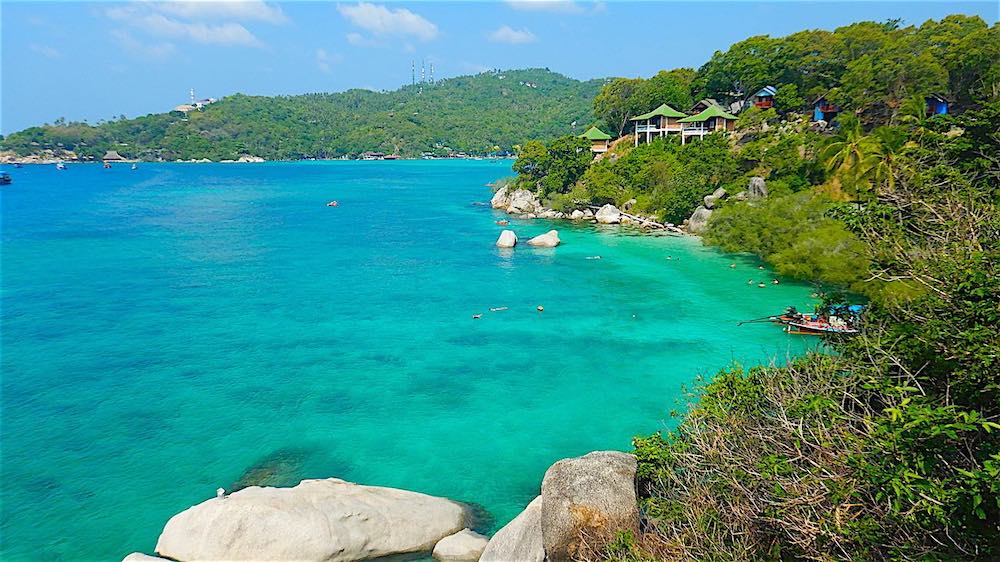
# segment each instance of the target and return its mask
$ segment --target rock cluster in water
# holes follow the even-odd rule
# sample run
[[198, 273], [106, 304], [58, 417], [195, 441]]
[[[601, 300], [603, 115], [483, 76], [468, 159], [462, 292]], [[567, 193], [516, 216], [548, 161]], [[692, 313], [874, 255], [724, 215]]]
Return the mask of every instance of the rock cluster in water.
[[155, 547], [159, 557], [138, 553], [128, 554], [123, 562], [238, 560], [249, 561], [351, 562], [401, 554], [429, 552], [440, 562], [567, 562], [584, 554], [582, 537], [611, 537], [619, 531], [638, 531], [639, 520], [635, 488], [636, 458], [630, 454], [603, 451], [557, 462], [545, 473], [540, 493], [523, 512], [489, 539], [467, 528], [471, 512], [468, 506], [443, 498], [397, 489], [358, 485], [338, 479], [306, 480], [291, 488], [250, 487], [225, 497], [213, 498], [177, 514], [168, 521]]
[[623, 206], [625, 212], [610, 204], [606, 204], [595, 212], [592, 208], [577, 209], [566, 213], [547, 208], [543, 205], [534, 193], [525, 189], [511, 190], [509, 186], [503, 186], [495, 192], [490, 203], [492, 207], [521, 218], [532, 219], [538, 218], [547, 219], [567, 219], [577, 221], [587, 221], [602, 224], [627, 224], [658, 228], [679, 232], [673, 224], [660, 224], [651, 218], [639, 216], [629, 212], [636, 201], [632, 199]]

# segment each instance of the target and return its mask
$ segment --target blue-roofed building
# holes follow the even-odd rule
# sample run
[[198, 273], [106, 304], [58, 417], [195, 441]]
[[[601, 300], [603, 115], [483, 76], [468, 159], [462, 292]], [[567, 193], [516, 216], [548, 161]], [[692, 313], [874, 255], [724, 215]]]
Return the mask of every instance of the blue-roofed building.
[[829, 102], [823, 95], [816, 99], [813, 104], [814, 109], [813, 116], [813, 121], [825, 121], [828, 123], [832, 122], [840, 111], [839, 107]]
[[754, 106], [760, 109], [767, 109], [773, 107], [774, 103], [774, 97], [776, 94], [776, 88], [772, 86], [766, 86], [758, 91], [751, 99]]
[[926, 111], [928, 116], [939, 115], [945, 115], [949, 113], [949, 105], [950, 103], [946, 98], [939, 94], [934, 93], [925, 97]]

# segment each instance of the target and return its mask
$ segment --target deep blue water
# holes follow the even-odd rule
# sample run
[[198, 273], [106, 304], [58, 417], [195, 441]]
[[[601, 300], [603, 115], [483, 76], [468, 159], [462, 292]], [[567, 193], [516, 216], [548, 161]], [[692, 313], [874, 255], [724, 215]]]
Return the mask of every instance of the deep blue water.
[[761, 290], [746, 280], [772, 278], [752, 261], [723, 255], [690, 238], [625, 235], [622, 230], [536, 221], [512, 221], [521, 239], [557, 227], [565, 244], [555, 249], [496, 250], [497, 213], [482, 205], [491, 195], [486, 183], [510, 173], [509, 163], [478, 161], [140, 165], [138, 170], [77, 164], [63, 173], [44, 165], [11, 170], [15, 184], [1, 188], [2, 222], [2, 556], [4, 560], [115, 560], [132, 550], [151, 551], [166, 519], [241, 479], [289, 484], [305, 477], [339, 477], [364, 483], [402, 487], [482, 504], [501, 526], [537, 494], [542, 473], [552, 461], [596, 449], [629, 449], [631, 437], [667, 426], [682, 385], [734, 362], [782, 361], [810, 343], [769, 325], [735, 326], [735, 322], [809, 302], [809, 288], [788, 282]]

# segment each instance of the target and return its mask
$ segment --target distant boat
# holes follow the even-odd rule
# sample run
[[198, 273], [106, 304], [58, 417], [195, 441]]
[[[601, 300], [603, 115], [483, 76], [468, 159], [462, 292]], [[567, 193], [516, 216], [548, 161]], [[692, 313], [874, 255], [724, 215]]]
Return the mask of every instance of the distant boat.
[[0, 174], [0, 185], [9, 185], [12, 183], [12, 179], [10, 175], [8, 173], [4, 172]]
[[133, 170], [137, 170], [138, 168], [137, 164], [132, 164], [131, 169]]
[[14, 163], [14, 167], [17, 168], [23, 168], [23, 165], [20, 163]]
[[57, 162], [56, 165], [57, 170], [66, 170], [67, 168], [67, 166], [63, 163], [61, 162]]

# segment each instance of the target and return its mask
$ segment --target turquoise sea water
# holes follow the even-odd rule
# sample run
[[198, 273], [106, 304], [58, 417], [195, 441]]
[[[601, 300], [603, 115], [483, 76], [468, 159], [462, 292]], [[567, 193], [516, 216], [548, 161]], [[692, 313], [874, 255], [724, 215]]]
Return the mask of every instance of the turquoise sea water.
[[521, 239], [558, 227], [564, 244], [556, 249], [495, 249], [499, 214], [482, 205], [491, 195], [485, 183], [510, 173], [509, 163], [467, 161], [228, 164], [142, 164], [136, 171], [79, 164], [62, 173], [47, 165], [11, 170], [15, 184], [2, 188], [2, 560], [116, 560], [134, 549], [149, 552], [168, 517], [239, 481], [290, 484], [306, 477], [338, 477], [364, 483], [401, 487], [479, 503], [494, 517], [493, 528], [507, 522], [537, 493], [543, 472], [552, 461], [596, 449], [629, 449], [631, 436], [667, 427], [682, 385], [734, 362], [782, 361], [815, 343], [766, 324], [737, 327], [735, 322], [810, 302], [810, 288], [789, 282], [761, 289], [746, 280], [773, 278], [751, 260], [722, 255], [692, 238], [626, 235], [618, 228], [539, 221], [511, 221]]

